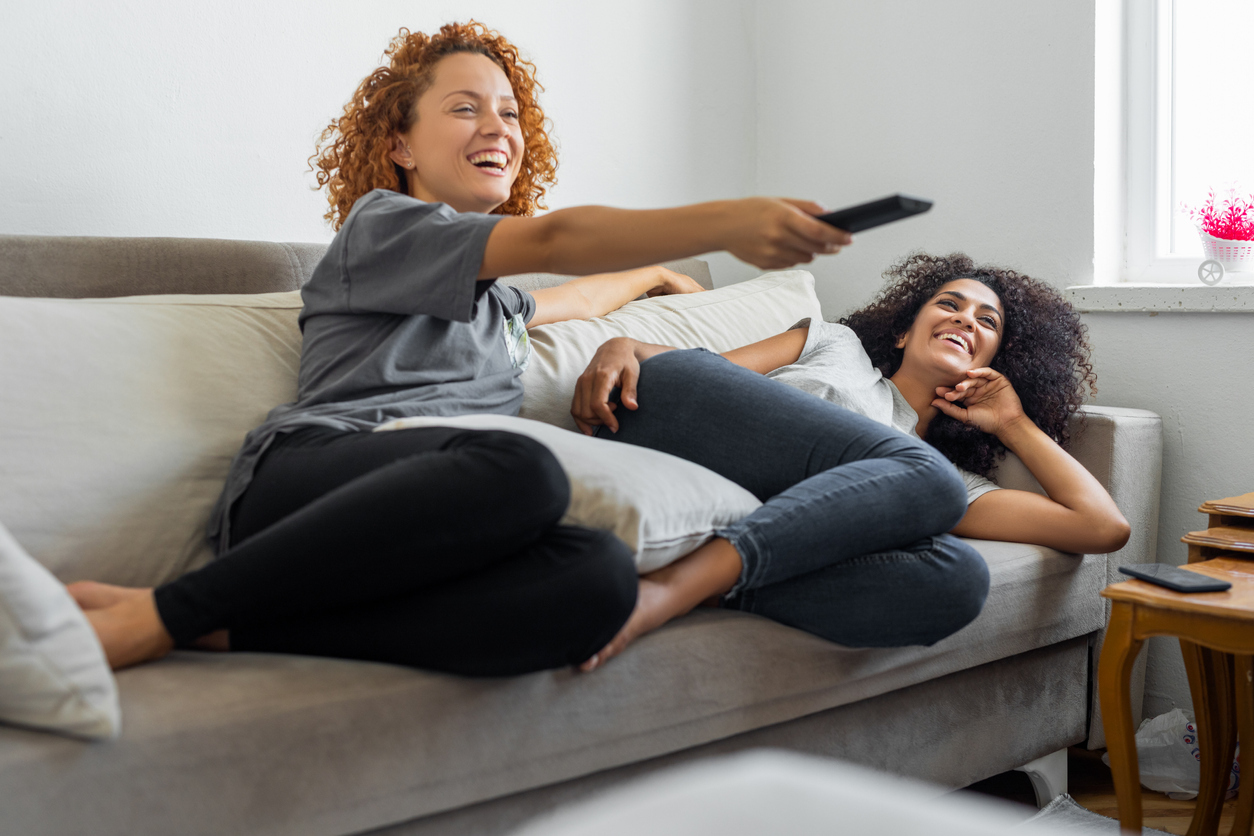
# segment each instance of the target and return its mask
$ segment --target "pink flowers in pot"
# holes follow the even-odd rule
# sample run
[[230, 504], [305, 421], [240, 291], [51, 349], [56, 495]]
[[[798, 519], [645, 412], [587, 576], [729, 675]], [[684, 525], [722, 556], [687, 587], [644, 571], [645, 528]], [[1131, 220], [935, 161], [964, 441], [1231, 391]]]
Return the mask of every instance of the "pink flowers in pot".
[[1237, 197], [1235, 189], [1229, 190], [1227, 199], [1220, 206], [1216, 206], [1215, 194], [1213, 189], [1208, 192], [1206, 202], [1199, 208], [1183, 207], [1201, 231], [1217, 239], [1244, 241], [1254, 241], [1254, 196], [1247, 198]]

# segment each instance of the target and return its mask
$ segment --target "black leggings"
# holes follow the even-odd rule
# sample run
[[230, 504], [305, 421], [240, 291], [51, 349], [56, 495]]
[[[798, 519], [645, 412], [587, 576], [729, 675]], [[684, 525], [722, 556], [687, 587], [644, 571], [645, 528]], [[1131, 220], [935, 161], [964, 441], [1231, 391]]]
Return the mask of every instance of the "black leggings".
[[469, 675], [509, 675], [580, 663], [609, 643], [636, 604], [637, 579], [631, 550], [607, 532], [557, 524], [569, 503], [569, 482], [550, 450], [529, 438], [508, 432], [431, 428], [375, 433], [308, 428], [277, 438], [258, 465], [253, 480], [232, 511], [232, 547], [211, 563], [155, 590], [158, 614], [177, 643], [185, 645], [214, 630], [229, 629], [232, 650], [291, 653], [380, 661]]

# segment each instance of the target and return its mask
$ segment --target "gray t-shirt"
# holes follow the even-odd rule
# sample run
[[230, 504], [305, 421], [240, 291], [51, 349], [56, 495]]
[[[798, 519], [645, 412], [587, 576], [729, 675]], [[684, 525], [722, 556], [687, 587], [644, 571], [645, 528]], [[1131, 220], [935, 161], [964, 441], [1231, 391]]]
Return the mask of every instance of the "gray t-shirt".
[[[893, 383], [875, 368], [856, 334], [846, 326], [823, 321], [813, 322], [807, 318], [794, 325], [791, 330], [809, 326], [809, 331], [805, 345], [797, 361], [769, 372], [767, 376], [832, 402], [871, 419], [916, 437], [918, 415]], [[968, 503], [999, 487], [987, 479], [959, 468], [967, 488]]]
[[522, 399], [521, 375], [530, 353], [524, 325], [535, 313], [535, 300], [525, 291], [477, 280], [488, 236], [501, 216], [458, 212], [443, 204], [428, 203], [381, 188], [359, 198], [302, 292], [304, 307], [299, 319], [303, 337], [297, 401], [274, 408], [262, 425], [251, 431], [234, 459], [222, 494], [210, 519], [209, 536], [221, 552], [229, 540], [229, 509], [251, 480], [257, 461], [277, 435], [313, 425], [346, 431], [367, 431], [389, 420], [418, 416], [453, 416], [471, 413], [518, 414]]

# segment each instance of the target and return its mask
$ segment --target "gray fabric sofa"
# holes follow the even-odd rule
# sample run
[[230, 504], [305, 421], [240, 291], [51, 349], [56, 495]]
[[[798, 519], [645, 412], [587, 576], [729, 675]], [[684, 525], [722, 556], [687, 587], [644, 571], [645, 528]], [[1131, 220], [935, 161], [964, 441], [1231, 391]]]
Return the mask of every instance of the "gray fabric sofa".
[[[1108, 608], [1098, 594], [1122, 564], [1155, 561], [1162, 423], [1148, 411], [1091, 407], [1078, 417], [1073, 453], [1107, 487], [1132, 525], [1132, 539], [1119, 553], [1077, 556], [1020, 544], [974, 541], [990, 565], [992, 587], [986, 608], [974, 624], [930, 648], [853, 651], [754, 616], [726, 611], [697, 611], [640, 640], [618, 659], [592, 675], [554, 671], [507, 679], [473, 680], [377, 664], [303, 657], [183, 652], [118, 675], [125, 728], [119, 740], [92, 744], [0, 725], [0, 834], [426, 834], [499, 833], [557, 805], [663, 766], [752, 747], [775, 747], [838, 758], [958, 788], [1084, 741], [1099, 743], [1094, 667]], [[256, 293], [298, 289], [320, 257], [322, 245], [174, 239], [112, 239], [0, 236], [0, 296], [101, 297], [163, 293]], [[1001, 485], [1034, 489], [1031, 476], [1012, 458], [997, 473]], [[708, 267], [701, 261], [675, 265], [710, 287]], [[561, 279], [533, 276], [512, 280], [532, 288]]]

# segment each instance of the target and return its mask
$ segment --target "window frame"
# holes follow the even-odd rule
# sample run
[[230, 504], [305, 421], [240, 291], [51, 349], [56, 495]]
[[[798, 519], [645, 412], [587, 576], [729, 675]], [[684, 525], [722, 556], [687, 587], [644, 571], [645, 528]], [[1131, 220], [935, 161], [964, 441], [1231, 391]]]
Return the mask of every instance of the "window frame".
[[1171, 255], [1173, 217], [1181, 202], [1175, 193], [1173, 172], [1175, 89], [1175, 0], [1123, 0], [1123, 34], [1124, 129], [1126, 140], [1124, 151], [1124, 242], [1119, 281], [1123, 283], [1195, 283], [1202, 257]]
[[1172, 256], [1170, 250], [1172, 213], [1178, 202], [1173, 192], [1172, 161], [1174, 94], [1174, 0], [1124, 0], [1126, 83], [1126, 236], [1121, 281], [1141, 283], [1193, 283], [1200, 260], [1195, 256]]
[[1254, 313], [1254, 280], [1246, 274], [1228, 274], [1218, 286], [1206, 286], [1198, 280], [1199, 256], [1170, 256], [1171, 213], [1175, 204], [1171, 176], [1173, 85], [1174, 0], [1098, 0], [1095, 4], [1094, 107], [1094, 270], [1091, 283], [1067, 288], [1068, 297], [1078, 310], [1088, 313]]

